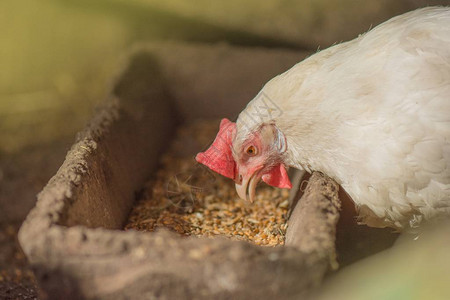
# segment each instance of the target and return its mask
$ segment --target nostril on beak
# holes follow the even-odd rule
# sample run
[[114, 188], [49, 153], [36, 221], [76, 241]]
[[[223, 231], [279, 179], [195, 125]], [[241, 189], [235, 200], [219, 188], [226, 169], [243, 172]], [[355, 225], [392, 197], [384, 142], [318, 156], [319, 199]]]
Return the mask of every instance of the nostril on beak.
[[242, 179], [243, 179], [242, 175], [238, 174], [240, 175], [236, 176], [235, 181], [235, 183], [240, 185], [241, 183], [242, 185]]

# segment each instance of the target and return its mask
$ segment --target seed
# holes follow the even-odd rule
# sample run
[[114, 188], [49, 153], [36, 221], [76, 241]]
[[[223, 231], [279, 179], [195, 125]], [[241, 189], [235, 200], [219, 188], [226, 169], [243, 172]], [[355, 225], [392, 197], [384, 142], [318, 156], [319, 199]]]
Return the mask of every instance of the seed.
[[260, 222], [260, 221], [250, 218], [248, 218], [247, 221], [254, 224], [259, 224]]
[[289, 202], [287, 198], [286, 200], [285, 200], [279, 204], [279, 207], [282, 208], [288, 208], [289, 206]]

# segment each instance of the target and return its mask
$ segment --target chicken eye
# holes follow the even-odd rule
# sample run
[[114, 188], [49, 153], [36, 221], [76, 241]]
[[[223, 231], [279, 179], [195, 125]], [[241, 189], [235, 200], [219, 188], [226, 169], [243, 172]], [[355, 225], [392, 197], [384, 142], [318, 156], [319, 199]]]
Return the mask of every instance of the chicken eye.
[[251, 156], [253, 156], [257, 154], [257, 149], [253, 146], [249, 146], [246, 151], [247, 154]]

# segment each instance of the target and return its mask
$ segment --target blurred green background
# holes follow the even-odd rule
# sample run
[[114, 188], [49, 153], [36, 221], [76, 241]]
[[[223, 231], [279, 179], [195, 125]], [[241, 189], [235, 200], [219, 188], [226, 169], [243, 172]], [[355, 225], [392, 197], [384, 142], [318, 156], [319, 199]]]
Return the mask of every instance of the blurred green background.
[[0, 48], [0, 153], [13, 153], [32, 145], [50, 142], [61, 137], [73, 135], [88, 119], [93, 107], [104, 98], [110, 86], [110, 82], [116, 71], [122, 53], [135, 42], [165, 39], [204, 41], [227, 40], [239, 44], [286, 45], [290, 43], [281, 41], [277, 42], [270, 38], [263, 38], [248, 32], [223, 28], [194, 19], [190, 19], [170, 11], [161, 11], [154, 1], [109, 1], [105, 0], [91, 1], [54, 1], [50, 0], [34, 1], [7, 1], [0, 1], [0, 29], [1, 33]]
[[349, 39], [396, 14], [418, 7], [437, 3], [446, 4], [450, 1], [400, 0], [393, 1], [335, 0], [260, 1], [254, 0], [241, 1], [179, 0], [158, 1], [152, 0], [63, 0], [19, 1], [2, 0], [0, 7], [0, 154], [11, 154], [35, 145], [45, 144], [61, 138], [73, 136], [76, 131], [81, 129], [89, 118], [93, 107], [106, 96], [122, 54], [135, 42], [173, 39], [206, 42], [225, 41], [236, 45], [284, 47], [315, 50], [319, 47], [324, 48], [336, 42]]
[[14, 152], [31, 145], [49, 142], [60, 137], [73, 134], [87, 120], [91, 109], [105, 94], [109, 77], [112, 71], [119, 52], [130, 40], [129, 33], [118, 18], [88, 8], [74, 7], [59, 1], [0, 1], [0, 29], [1, 33], [0, 50], [0, 151], [8, 153]]

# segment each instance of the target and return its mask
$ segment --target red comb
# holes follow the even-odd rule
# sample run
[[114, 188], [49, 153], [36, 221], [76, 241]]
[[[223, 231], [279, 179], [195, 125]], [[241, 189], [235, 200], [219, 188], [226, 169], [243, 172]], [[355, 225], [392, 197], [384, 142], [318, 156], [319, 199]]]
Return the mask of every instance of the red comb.
[[203, 164], [212, 170], [224, 176], [229, 178], [234, 179], [235, 175], [236, 164], [232, 155], [232, 142], [233, 136], [236, 130], [236, 124], [225, 118], [221, 120], [220, 127], [219, 131], [213, 143], [206, 151], [198, 153], [195, 158], [198, 162]]

